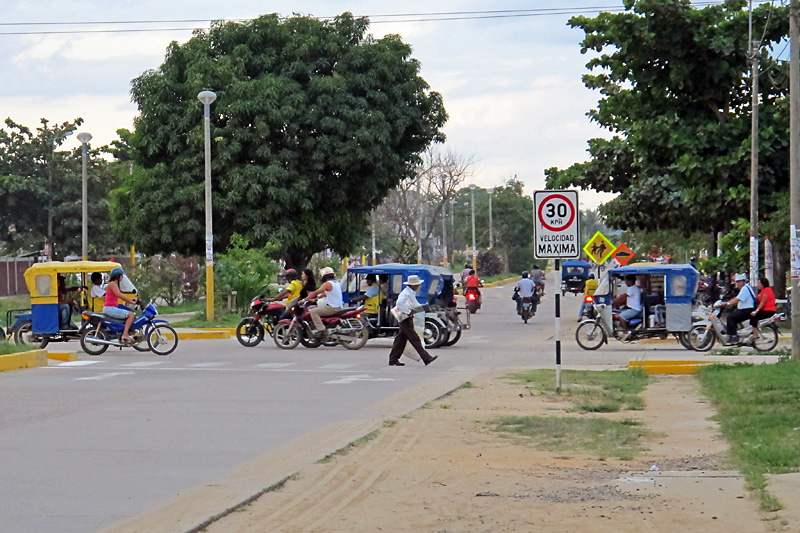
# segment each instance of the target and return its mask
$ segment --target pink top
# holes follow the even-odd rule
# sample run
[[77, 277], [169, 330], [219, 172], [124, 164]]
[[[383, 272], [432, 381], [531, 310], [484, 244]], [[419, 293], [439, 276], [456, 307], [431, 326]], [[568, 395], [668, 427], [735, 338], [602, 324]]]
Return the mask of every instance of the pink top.
[[118, 304], [118, 299], [115, 293], [113, 292], [111, 282], [107, 286], [105, 295], [104, 306], [109, 307], [116, 307]]

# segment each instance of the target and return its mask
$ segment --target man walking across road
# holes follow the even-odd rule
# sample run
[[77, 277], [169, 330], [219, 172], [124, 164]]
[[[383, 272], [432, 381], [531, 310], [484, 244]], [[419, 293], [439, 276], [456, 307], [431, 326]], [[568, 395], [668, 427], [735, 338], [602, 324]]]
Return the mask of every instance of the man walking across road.
[[431, 356], [424, 348], [421, 341], [414, 328], [413, 315], [424, 311], [414, 295], [422, 284], [422, 280], [416, 275], [410, 275], [404, 285], [406, 285], [403, 291], [399, 294], [396, 305], [392, 310], [392, 313], [398, 321], [399, 329], [398, 333], [394, 340], [389, 356], [389, 366], [405, 366], [399, 361], [408, 341], [413, 346], [426, 366], [436, 360], [438, 356]]

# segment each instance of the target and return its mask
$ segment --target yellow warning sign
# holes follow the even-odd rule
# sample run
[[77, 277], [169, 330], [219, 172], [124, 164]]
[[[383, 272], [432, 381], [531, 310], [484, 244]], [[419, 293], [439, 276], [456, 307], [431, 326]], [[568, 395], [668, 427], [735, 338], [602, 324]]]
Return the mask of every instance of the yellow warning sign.
[[609, 239], [604, 236], [599, 230], [586, 244], [583, 249], [590, 259], [596, 263], [601, 264], [605, 262], [614, 252], [616, 248]]

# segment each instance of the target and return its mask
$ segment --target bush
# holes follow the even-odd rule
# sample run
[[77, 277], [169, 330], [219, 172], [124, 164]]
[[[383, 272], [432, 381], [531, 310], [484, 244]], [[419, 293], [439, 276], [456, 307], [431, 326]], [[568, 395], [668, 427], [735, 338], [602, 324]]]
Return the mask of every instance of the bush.
[[477, 269], [479, 276], [492, 276], [505, 272], [505, 267], [504, 262], [501, 256], [490, 250], [478, 254], [477, 263]]
[[130, 269], [129, 275], [141, 295], [150, 300], [163, 299], [167, 305], [172, 306], [188, 297], [191, 298], [196, 290], [198, 274], [198, 259], [174, 255], [164, 256], [154, 256], [143, 259], [134, 267]]

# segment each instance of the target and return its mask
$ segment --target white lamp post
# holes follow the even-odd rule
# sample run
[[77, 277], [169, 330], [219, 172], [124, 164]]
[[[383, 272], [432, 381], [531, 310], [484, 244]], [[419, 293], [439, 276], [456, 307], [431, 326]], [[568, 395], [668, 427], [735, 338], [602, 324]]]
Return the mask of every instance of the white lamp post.
[[472, 264], [473, 270], [477, 270], [476, 238], [475, 213], [475, 196], [474, 198], [475, 184], [470, 185], [471, 195], [471, 201], [472, 223]]
[[206, 312], [207, 320], [214, 320], [214, 289], [213, 266], [213, 239], [212, 216], [211, 175], [211, 151], [210, 128], [210, 105], [216, 100], [216, 94], [211, 91], [203, 91], [198, 94], [198, 100], [204, 105], [204, 127], [205, 149], [205, 225], [206, 233], [205, 237], [206, 259]]
[[87, 132], [82, 132], [77, 135], [78, 140], [82, 143], [82, 259], [87, 262], [88, 258], [88, 186], [87, 184], [88, 180], [87, 167], [88, 162], [87, 143], [92, 139], [92, 135]]
[[488, 189], [489, 199], [489, 248], [493, 250], [493, 222], [492, 203], [492, 199], [494, 191], [494, 188]]

